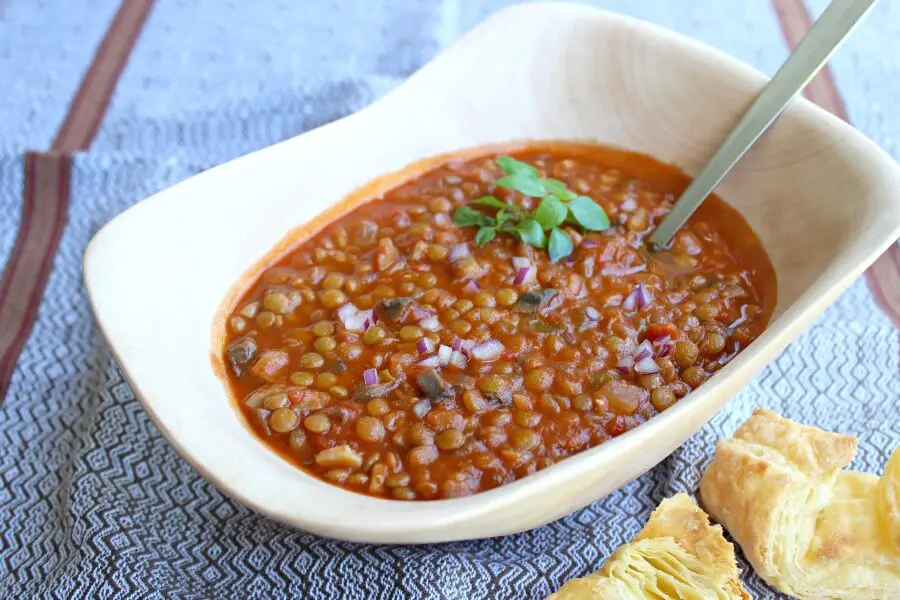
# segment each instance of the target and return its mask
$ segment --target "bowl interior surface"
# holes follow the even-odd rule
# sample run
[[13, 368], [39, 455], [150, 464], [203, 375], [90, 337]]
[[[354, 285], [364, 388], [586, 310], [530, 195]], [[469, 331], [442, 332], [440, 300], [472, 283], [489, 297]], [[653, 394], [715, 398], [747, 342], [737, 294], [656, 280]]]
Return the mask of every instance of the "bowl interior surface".
[[[900, 192], [896, 164], [861, 134], [803, 100], [796, 100], [717, 191], [748, 220], [767, 250], [778, 277], [778, 303], [766, 333], [689, 398], [635, 430], [513, 484], [463, 499], [408, 503], [367, 498], [315, 480], [275, 455], [244, 426], [216, 372], [216, 315], [236, 283], [285, 248], [298, 236], [296, 228], [339, 210], [341, 199], [370, 181], [426, 157], [474, 147], [533, 139], [594, 141], [648, 154], [695, 174], [765, 81], [763, 75], [715, 50], [643, 22], [584, 7], [535, 4], [499, 12], [380, 101], [361, 112], [201, 174], [157, 194], [114, 219], [92, 240], [85, 257], [85, 280], [98, 321], [136, 393], [167, 438], [206, 477], [238, 500], [281, 521], [324, 535], [357, 541], [401, 543], [442, 541], [508, 534], [546, 523], [603, 496], [652, 467], [686, 439], [785, 346], [900, 234]], [[382, 177], [366, 189], [372, 195], [397, 180]]]

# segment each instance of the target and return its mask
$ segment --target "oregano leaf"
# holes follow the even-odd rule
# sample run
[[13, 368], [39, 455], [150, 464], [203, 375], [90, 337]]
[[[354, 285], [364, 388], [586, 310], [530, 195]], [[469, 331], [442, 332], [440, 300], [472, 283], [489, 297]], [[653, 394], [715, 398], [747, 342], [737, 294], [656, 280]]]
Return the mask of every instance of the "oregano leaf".
[[517, 174], [503, 177], [495, 181], [495, 185], [520, 192], [526, 196], [535, 197], [543, 197], [547, 194], [542, 181], [526, 175]]
[[568, 208], [574, 220], [580, 225], [586, 229], [592, 231], [601, 231], [609, 228], [610, 224], [609, 218], [602, 207], [590, 198], [585, 196], [578, 196], [568, 203]]
[[540, 224], [535, 219], [525, 219], [519, 224], [518, 229], [520, 239], [524, 242], [536, 248], [544, 248], [546, 241], [544, 231]]
[[470, 203], [472, 205], [478, 205], [487, 206], [500, 209], [508, 209], [512, 207], [506, 203], [501, 201], [495, 197], [491, 196], [483, 196], [475, 200]]
[[566, 217], [567, 213], [567, 207], [555, 196], [547, 196], [541, 200], [540, 204], [534, 212], [533, 217], [545, 230], [550, 230], [562, 224]]
[[538, 169], [521, 161], [512, 158], [507, 156], [499, 157], [495, 161], [507, 175], [524, 175], [533, 178], [537, 178], [540, 173]]
[[548, 250], [551, 263], [556, 263], [561, 259], [571, 254], [573, 250], [573, 245], [570, 237], [565, 231], [557, 227], [552, 230], [549, 237]]
[[488, 226], [493, 224], [494, 219], [480, 212], [466, 206], [461, 206], [454, 211], [453, 218], [454, 223], [461, 226]]
[[496, 229], [493, 227], [482, 227], [476, 234], [475, 241], [478, 246], [483, 246], [493, 240], [496, 235]]

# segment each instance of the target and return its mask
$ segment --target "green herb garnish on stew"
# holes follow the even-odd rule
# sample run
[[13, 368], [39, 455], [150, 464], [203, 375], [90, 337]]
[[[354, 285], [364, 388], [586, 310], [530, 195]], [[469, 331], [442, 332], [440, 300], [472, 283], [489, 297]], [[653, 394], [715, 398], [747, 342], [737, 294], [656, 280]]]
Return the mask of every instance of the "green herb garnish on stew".
[[[537, 248], [546, 248], [553, 263], [571, 254], [573, 250], [572, 240], [562, 226], [568, 224], [580, 227], [588, 231], [601, 231], [610, 227], [610, 221], [603, 208], [590, 198], [573, 192], [560, 180], [541, 177], [539, 169], [510, 157], [498, 157], [496, 162], [506, 175], [494, 181], [497, 186], [516, 191], [533, 198], [540, 199], [538, 206], [532, 211], [524, 211], [493, 196], [484, 196], [456, 209], [453, 216], [453, 223], [464, 227], [473, 226], [479, 228], [475, 238], [477, 245], [483, 246], [495, 238], [498, 233], [505, 233], [516, 236], [525, 243]], [[477, 209], [472, 206], [496, 209], [494, 216]]]

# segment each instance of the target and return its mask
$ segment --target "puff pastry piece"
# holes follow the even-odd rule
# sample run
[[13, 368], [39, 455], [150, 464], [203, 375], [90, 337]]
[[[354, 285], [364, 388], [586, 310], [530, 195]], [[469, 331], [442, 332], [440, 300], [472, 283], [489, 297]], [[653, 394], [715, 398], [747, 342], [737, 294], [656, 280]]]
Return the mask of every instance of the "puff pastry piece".
[[659, 600], [728, 600], [733, 599], [748, 600], [750, 597], [739, 582], [733, 546], [725, 540], [721, 527], [709, 525], [708, 517], [688, 495], [679, 494], [663, 501], [653, 513], [647, 524], [634, 540], [617, 549], [600, 571], [585, 577], [569, 581], [547, 600], [635, 600], [648, 598]]
[[801, 425], [763, 409], [757, 409], [729, 440], [719, 441], [714, 459], [700, 482], [700, 499], [713, 518], [727, 528], [759, 575], [779, 591], [804, 599], [900, 599], [900, 452], [895, 451], [883, 476], [842, 470], [856, 454], [856, 438]]

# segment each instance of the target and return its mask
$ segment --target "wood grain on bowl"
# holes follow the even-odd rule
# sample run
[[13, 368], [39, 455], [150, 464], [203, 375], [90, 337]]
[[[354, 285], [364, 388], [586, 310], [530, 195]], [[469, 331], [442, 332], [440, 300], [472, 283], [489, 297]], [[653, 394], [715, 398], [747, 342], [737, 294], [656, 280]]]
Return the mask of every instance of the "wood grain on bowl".
[[680, 445], [788, 344], [900, 234], [900, 191], [890, 180], [898, 174], [894, 162], [857, 131], [804, 100], [796, 101], [721, 186], [718, 194], [748, 222], [767, 251], [777, 277], [777, 302], [767, 331], [687, 399], [631, 431], [520, 480], [473, 496], [428, 502], [397, 502], [348, 492], [309, 476], [277, 456], [244, 425], [227, 399], [227, 387], [210, 367], [211, 329], [223, 298], [281, 238], [289, 249], [292, 229], [308, 223], [369, 181], [425, 158], [480, 146], [532, 140], [579, 140], [601, 143], [652, 156], [693, 175], [765, 81], [759, 72], [713, 49], [654, 26], [593, 9], [561, 4], [533, 4], [506, 10], [488, 20], [385, 97], [359, 113], [203, 173], [158, 194], [120, 215], [96, 235], [85, 256], [85, 278], [97, 320], [136, 393], [165, 436], [201, 473], [234, 498], [280, 521], [326, 536], [366, 542], [419, 543], [501, 535], [532, 528], [580, 508], [642, 474]]

